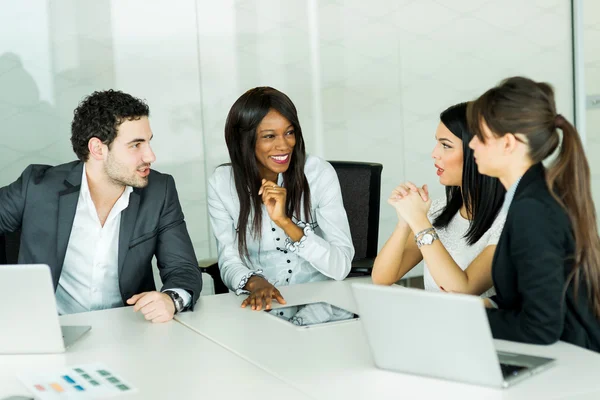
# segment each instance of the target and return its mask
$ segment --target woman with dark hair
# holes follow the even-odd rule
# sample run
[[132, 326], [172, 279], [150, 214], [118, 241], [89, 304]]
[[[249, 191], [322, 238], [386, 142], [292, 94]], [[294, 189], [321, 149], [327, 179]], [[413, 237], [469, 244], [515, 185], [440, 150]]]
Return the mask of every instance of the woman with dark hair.
[[[596, 222], [596, 214], [590, 188], [590, 170], [579, 135], [574, 127], [556, 111], [553, 89], [550, 85], [521, 77], [513, 77], [490, 89], [469, 106], [468, 115], [469, 125], [475, 135], [470, 142], [480, 172], [490, 176], [498, 177], [507, 190], [505, 205], [508, 211], [505, 227], [497, 247], [492, 270], [493, 280], [497, 293], [488, 304], [488, 317], [493, 336], [500, 339], [539, 344], [548, 344], [561, 340], [596, 351], [600, 351], [600, 243]], [[558, 149], [558, 154], [547, 168], [541, 163]], [[562, 130], [562, 144], [557, 130]]]
[[502, 230], [505, 214], [500, 212], [505, 192], [498, 180], [480, 174], [477, 170], [472, 151], [468, 146], [471, 135], [468, 129], [466, 116], [467, 104], [463, 103], [451, 107], [441, 113], [440, 122], [436, 131], [436, 145], [432, 153], [440, 183], [446, 186], [446, 198], [430, 202], [426, 184], [421, 189], [409, 182], [398, 186], [392, 193], [387, 202], [396, 209], [398, 217], [396, 228], [376, 258], [372, 275], [374, 283], [392, 285], [424, 259], [424, 285], [426, 290], [468, 293], [487, 296], [493, 294], [491, 275], [491, 266], [495, 248]]
[[245, 92], [233, 105], [226, 120], [225, 136], [231, 163], [217, 168], [209, 181], [208, 202], [211, 224], [217, 241], [219, 266], [224, 283], [237, 294], [250, 293], [241, 306], [250, 306], [253, 310], [270, 309], [273, 297], [280, 303], [286, 303], [276, 286], [331, 279], [342, 280], [348, 275], [354, 253], [347, 217], [343, 205], [337, 174], [331, 165], [318, 157], [306, 155], [303, 137], [295, 106], [284, 93], [269, 87], [258, 87]]

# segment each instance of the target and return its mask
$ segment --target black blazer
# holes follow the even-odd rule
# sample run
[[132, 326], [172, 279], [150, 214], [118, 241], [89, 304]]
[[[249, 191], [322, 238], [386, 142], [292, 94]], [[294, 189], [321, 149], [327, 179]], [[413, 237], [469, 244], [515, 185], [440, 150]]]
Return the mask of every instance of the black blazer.
[[[128, 207], [121, 214], [118, 255], [118, 268], [119, 284], [123, 303], [134, 294], [156, 290], [151, 264], [152, 258], [156, 257], [164, 289], [173, 288], [185, 289], [192, 294], [192, 307], [196, 303], [202, 287], [202, 278], [178, 198], [173, 177], [151, 170], [148, 186], [141, 189], [135, 188], [130, 196]], [[30, 165], [16, 182], [0, 189], [0, 234], [22, 230], [18, 261], [22, 264], [42, 263], [50, 266], [55, 290], [60, 277], [79, 197], [84, 163], [77, 161], [52, 167], [45, 165]]]
[[561, 340], [596, 351], [600, 351], [600, 321], [596, 318], [588, 301], [588, 293], [585, 282], [580, 282], [576, 299], [573, 282], [565, 289], [566, 280], [573, 267], [573, 259], [575, 244], [570, 221], [566, 212], [551, 195], [545, 180], [545, 169], [541, 163], [531, 167], [521, 179], [509, 209], [504, 229], [495, 251], [492, 268], [493, 280], [497, 295], [492, 298], [498, 305], [500, 309], [488, 309], [487, 314], [494, 338], [537, 344], [550, 344]]

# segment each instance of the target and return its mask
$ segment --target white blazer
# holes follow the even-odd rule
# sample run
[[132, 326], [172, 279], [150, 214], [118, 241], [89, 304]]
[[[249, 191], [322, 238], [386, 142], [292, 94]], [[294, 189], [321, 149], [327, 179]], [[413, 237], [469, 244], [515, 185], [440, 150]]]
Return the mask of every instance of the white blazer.
[[[208, 206], [211, 224], [217, 243], [219, 267], [223, 281], [230, 289], [237, 291], [253, 273], [262, 270], [262, 274], [272, 285], [279, 286], [331, 279], [342, 280], [349, 274], [354, 253], [347, 216], [343, 204], [339, 182], [334, 168], [327, 161], [315, 156], [307, 156], [304, 172], [310, 188], [312, 221], [309, 228], [304, 228], [305, 236], [299, 246], [286, 245], [287, 236], [282, 229], [272, 222], [264, 205], [262, 211], [262, 235], [260, 241], [255, 240], [249, 230], [252, 224], [250, 215], [248, 226], [247, 241], [250, 263], [243, 262], [238, 252], [236, 231], [240, 207], [231, 166], [219, 166], [209, 180], [208, 193]], [[293, 219], [299, 226], [304, 227], [306, 219], [304, 215], [301, 221]], [[277, 185], [283, 186], [283, 176], [279, 173]]]

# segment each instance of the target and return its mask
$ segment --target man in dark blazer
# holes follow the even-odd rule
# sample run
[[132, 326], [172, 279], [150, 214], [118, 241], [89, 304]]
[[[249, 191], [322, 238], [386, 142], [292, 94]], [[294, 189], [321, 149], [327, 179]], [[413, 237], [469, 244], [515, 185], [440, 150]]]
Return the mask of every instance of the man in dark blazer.
[[[14, 183], [0, 189], [0, 233], [21, 231], [19, 262], [25, 264], [42, 263], [50, 266], [56, 293], [58, 312], [64, 314], [130, 305], [154, 322], [167, 322], [178, 312], [193, 309], [202, 289], [202, 280], [179, 201], [173, 177], [149, 169], [156, 158], [149, 144], [153, 135], [148, 122], [149, 108], [144, 102], [120, 91], [95, 92], [83, 100], [75, 110], [71, 137], [72, 147], [80, 160], [57, 166], [30, 165]], [[161, 291], [156, 291], [151, 262], [155, 255], [163, 284]]]

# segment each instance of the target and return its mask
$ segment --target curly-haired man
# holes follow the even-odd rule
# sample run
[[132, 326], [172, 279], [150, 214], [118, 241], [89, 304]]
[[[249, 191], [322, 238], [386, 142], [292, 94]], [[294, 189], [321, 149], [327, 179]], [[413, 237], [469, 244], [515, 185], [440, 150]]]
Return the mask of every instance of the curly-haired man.
[[[149, 123], [149, 108], [145, 102], [120, 91], [109, 90], [93, 93], [84, 99], [75, 110], [72, 125], [71, 144], [79, 160], [58, 166], [30, 165], [14, 183], [0, 189], [0, 233], [21, 231], [19, 263], [49, 265], [55, 286], [58, 313], [65, 314], [131, 305], [152, 322], [170, 321], [175, 313], [193, 308], [202, 288], [202, 280], [172, 177], [149, 169], [156, 158], [150, 144], [153, 135]], [[163, 283], [162, 291], [156, 291], [151, 262], [155, 255]]]

